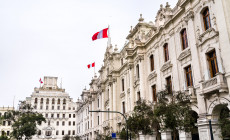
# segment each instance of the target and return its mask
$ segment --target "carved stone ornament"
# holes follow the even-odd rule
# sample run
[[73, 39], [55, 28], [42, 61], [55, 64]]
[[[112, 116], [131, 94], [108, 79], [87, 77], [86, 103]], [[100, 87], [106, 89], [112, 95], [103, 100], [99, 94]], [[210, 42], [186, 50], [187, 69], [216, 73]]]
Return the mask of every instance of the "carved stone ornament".
[[149, 74], [148, 79], [149, 80], [151, 80], [157, 76], [156, 71], [153, 71], [153, 72]]
[[209, 40], [214, 38], [218, 36], [219, 36], [219, 32], [214, 29], [215, 28], [211, 28], [207, 30], [198, 37], [199, 42], [198, 43], [198, 47], [199, 47]]
[[172, 65], [170, 60], [164, 64], [161, 68], [162, 73], [163, 72], [172, 67], [173, 65], [173, 63]]
[[144, 55], [138, 55], [135, 60], [135, 61], [139, 61], [144, 60]]
[[191, 51], [189, 47], [187, 50], [186, 48], [183, 52], [182, 50], [182, 53], [179, 55], [178, 60], [181, 61], [185, 58], [191, 55]]

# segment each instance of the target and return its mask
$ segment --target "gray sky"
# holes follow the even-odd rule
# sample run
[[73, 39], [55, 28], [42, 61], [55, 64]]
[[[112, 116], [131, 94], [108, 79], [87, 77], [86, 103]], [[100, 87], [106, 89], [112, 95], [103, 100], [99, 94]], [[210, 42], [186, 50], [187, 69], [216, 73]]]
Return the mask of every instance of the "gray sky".
[[107, 39], [103, 39], [91, 41], [92, 35], [110, 25], [110, 33], [113, 46], [117, 44], [119, 51], [123, 46], [131, 26], [136, 26], [141, 12], [146, 22], [155, 21], [156, 14], [159, 9], [161, 4], [165, 5], [168, 1], [172, 8], [175, 6], [178, 0], [92, 0], [0, 0], [0, 106], [12, 106], [15, 95], [15, 105], [17, 105], [18, 101], [30, 96], [33, 91], [34, 87], [40, 87], [39, 80], [45, 76], [54, 76], [58, 77], [58, 84], [59, 86], [62, 78], [63, 86], [70, 95], [75, 101], [80, 95], [85, 86], [88, 88], [93, 75], [93, 69], [88, 69], [87, 65], [95, 61], [97, 73], [102, 65], [107, 42]]

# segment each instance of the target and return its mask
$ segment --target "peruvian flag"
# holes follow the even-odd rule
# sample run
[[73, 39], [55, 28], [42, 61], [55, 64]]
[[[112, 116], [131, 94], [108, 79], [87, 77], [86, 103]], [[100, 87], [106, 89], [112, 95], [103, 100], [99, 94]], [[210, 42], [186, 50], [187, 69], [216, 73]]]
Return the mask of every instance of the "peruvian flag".
[[89, 64], [87, 65], [88, 69], [91, 67], [95, 67], [95, 62], [91, 64]]
[[92, 39], [93, 41], [99, 39], [104, 38], [108, 38], [108, 28], [106, 28], [96, 33], [92, 36]]
[[43, 81], [41, 79], [41, 77], [39, 81], [42, 85]]

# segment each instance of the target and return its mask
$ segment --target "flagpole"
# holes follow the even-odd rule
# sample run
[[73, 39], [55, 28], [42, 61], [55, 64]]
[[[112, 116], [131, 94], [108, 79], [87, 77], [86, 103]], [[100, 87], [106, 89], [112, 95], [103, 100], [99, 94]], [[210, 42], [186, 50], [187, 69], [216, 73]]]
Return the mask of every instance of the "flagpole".
[[107, 45], [108, 47], [112, 44], [111, 43], [110, 30], [109, 24], [108, 26], [108, 40]]

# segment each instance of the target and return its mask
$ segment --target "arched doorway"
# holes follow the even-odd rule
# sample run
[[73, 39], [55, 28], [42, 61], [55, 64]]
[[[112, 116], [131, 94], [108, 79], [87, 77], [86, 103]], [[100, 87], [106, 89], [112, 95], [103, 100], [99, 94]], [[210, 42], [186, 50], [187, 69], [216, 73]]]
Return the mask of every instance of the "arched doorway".
[[199, 140], [199, 135], [197, 123], [198, 118], [198, 114], [194, 111], [193, 112], [192, 110], [191, 115], [193, 119], [192, 123], [193, 127], [191, 131], [192, 140]]
[[218, 122], [221, 130], [221, 134], [223, 138], [223, 140], [230, 140], [230, 111], [228, 107], [227, 108], [227, 104], [219, 104], [221, 105], [217, 105], [214, 109], [216, 109], [216, 108], [220, 110], [216, 111], [216, 113], [218, 112], [220, 113], [216, 115], [218, 115]]

